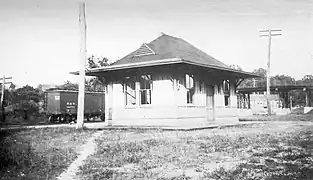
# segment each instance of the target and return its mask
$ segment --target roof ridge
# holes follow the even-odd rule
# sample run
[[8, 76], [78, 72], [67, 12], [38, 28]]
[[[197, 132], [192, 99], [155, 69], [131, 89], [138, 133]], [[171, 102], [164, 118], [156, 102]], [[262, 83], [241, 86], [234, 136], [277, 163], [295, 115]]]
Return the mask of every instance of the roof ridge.
[[166, 34], [162, 32], [161, 34], [163, 35], [159, 36], [148, 43], [149, 44], [150, 44], [159, 39], [165, 36], [175, 39], [179, 39], [184, 40], [181, 38], [177, 37]]

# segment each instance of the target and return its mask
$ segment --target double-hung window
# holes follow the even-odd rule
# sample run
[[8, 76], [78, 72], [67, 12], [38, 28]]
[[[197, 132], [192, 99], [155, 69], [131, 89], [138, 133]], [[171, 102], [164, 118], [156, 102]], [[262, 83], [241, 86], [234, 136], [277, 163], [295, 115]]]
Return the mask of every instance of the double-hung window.
[[125, 84], [125, 91], [126, 105], [136, 105], [136, 84], [134, 80], [130, 78], [127, 78]]
[[225, 80], [224, 82], [223, 80], [223, 89], [224, 93], [225, 105], [226, 107], [230, 106], [230, 86], [229, 81]]
[[151, 96], [152, 82], [151, 75], [141, 75], [139, 79], [140, 87], [139, 93], [140, 97], [140, 104], [151, 104]]
[[185, 82], [187, 93], [187, 104], [192, 104], [193, 102], [194, 97], [195, 93], [195, 86], [194, 75], [192, 75], [186, 74], [185, 78]]

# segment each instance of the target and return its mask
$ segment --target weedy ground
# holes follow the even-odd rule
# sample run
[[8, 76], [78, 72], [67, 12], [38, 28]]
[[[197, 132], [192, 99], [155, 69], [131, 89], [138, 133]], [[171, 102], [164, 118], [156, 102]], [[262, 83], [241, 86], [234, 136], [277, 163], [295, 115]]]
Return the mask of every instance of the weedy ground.
[[95, 132], [91, 130], [77, 130], [74, 128], [44, 128], [40, 129], [31, 129], [9, 130], [4, 130], [0, 131], [0, 179], [27, 179], [31, 180], [42, 179], [55, 179], [60, 173], [66, 169], [69, 165], [77, 156], [80, 150], [79, 147], [86, 142], [86, 140]]
[[275, 121], [265, 121], [264, 123], [251, 125], [245, 125], [238, 127], [230, 127], [218, 129], [213, 129], [193, 131], [174, 131], [140, 130], [106, 131], [101, 137], [97, 139], [97, 151], [94, 155], [89, 156], [77, 174], [82, 179], [161, 179], [166, 180], [199, 179], [224, 179], [230, 180], [235, 179], [245, 180], [249, 179], [253, 180], [258, 179], [313, 179], [313, 116], [300, 115], [298, 116], [288, 116], [288, 121], [280, 120], [276, 122], [274, 117], [270, 117]]

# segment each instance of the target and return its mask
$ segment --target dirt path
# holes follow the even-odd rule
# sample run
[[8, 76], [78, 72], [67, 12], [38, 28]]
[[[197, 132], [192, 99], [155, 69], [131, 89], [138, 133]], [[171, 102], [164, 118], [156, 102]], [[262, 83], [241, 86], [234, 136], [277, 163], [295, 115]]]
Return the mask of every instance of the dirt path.
[[67, 170], [60, 175], [57, 179], [62, 180], [75, 180], [80, 178], [76, 177], [76, 172], [78, 171], [78, 167], [82, 165], [84, 160], [90, 155], [96, 152], [96, 146], [95, 139], [99, 137], [103, 132], [104, 131], [98, 131], [90, 138], [89, 139], [81, 148], [82, 150], [78, 156], [78, 158], [73, 162], [71, 164], [67, 169]]

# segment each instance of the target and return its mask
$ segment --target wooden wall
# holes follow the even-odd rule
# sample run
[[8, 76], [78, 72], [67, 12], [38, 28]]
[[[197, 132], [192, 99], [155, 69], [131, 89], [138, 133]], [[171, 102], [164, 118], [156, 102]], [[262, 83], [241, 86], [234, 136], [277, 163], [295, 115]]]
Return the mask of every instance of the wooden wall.
[[[193, 101], [193, 104], [187, 104], [187, 90], [184, 82], [185, 80], [185, 73], [175, 72], [176, 71], [170, 73], [164, 72], [153, 72], [152, 78], [151, 104], [145, 105], [138, 105], [140, 101], [135, 105], [125, 106], [125, 95], [123, 83], [121, 80], [115, 80], [108, 84], [107, 89], [106, 115], [106, 117], [111, 125], [160, 125], [160, 122], [163, 126], [176, 124], [179, 125], [180, 120], [186, 123], [190, 118], [190, 126], [194, 123], [200, 124], [210, 122], [210, 123], [218, 121], [223, 122], [223, 119], [234, 121], [238, 121], [237, 113], [236, 109], [237, 105], [237, 98], [235, 94], [235, 82], [231, 80], [230, 91], [230, 103], [229, 107], [225, 107], [224, 95], [220, 85], [223, 81], [219, 80], [214, 80], [214, 78], [208, 75], [206, 76], [195, 76], [195, 93]], [[207, 104], [207, 85], [214, 85], [214, 95], [213, 99], [214, 103], [214, 108], [208, 109]], [[139, 91], [136, 95], [137, 99], [139, 96]], [[139, 84], [135, 86], [139, 89]]]

